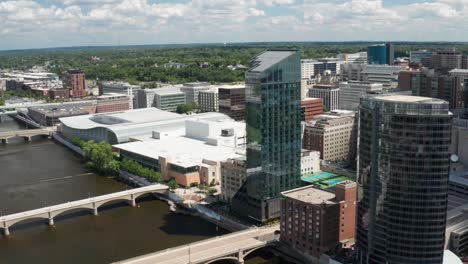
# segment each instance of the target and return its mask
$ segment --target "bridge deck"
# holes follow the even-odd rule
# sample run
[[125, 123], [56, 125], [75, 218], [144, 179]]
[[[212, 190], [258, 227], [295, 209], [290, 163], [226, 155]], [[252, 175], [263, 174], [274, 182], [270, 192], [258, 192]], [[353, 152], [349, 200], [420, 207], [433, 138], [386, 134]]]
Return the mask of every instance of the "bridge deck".
[[126, 260], [116, 263], [125, 264], [150, 264], [154, 263], [163, 264], [177, 264], [200, 263], [204, 263], [221, 258], [237, 254], [240, 251], [255, 249], [267, 245], [270, 240], [259, 240], [258, 237], [265, 236], [270, 236], [272, 241], [277, 241], [273, 237], [274, 232], [279, 229], [279, 225], [263, 228], [254, 228], [204, 240], [194, 243], [157, 252]]
[[42, 208], [32, 210], [0, 217], [0, 222], [7, 222], [43, 214], [48, 213], [53, 211], [57, 211], [65, 209], [78, 208], [85, 205], [92, 203], [97, 203], [111, 200], [129, 195], [134, 194], [150, 191], [155, 191], [168, 189], [168, 187], [164, 185], [158, 184], [147, 186], [119, 192], [94, 197], [66, 203], [61, 204]]

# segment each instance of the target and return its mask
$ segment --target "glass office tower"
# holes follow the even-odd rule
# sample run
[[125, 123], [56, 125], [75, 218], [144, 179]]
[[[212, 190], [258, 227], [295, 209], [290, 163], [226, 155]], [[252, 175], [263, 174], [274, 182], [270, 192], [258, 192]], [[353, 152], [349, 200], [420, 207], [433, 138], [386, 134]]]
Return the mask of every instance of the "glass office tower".
[[238, 212], [259, 222], [280, 216], [280, 193], [300, 186], [301, 123], [300, 88], [301, 73], [300, 52], [293, 50], [269, 50], [253, 58], [251, 67], [246, 73], [246, 116], [247, 138], [247, 180], [240, 190], [234, 197], [232, 206]]
[[358, 150], [358, 210], [356, 246], [358, 264], [441, 264], [443, 260], [449, 173], [449, 164], [452, 116], [449, 110], [449, 104], [443, 100], [416, 96], [394, 96], [363, 98], [360, 110]]
[[[388, 59], [389, 54], [387, 45], [383, 44], [377, 44], [379, 45], [374, 45], [368, 46], [367, 50], [368, 60], [368, 64], [377, 64], [382, 65], [389, 64]], [[392, 53], [393, 51], [393, 45], [392, 47]]]

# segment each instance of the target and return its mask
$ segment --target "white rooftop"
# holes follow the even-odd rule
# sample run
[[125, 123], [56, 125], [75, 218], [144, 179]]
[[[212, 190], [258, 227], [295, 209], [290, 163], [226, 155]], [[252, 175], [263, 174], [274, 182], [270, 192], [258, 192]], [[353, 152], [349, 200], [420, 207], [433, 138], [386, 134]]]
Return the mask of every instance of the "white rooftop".
[[335, 204], [335, 194], [328, 191], [323, 190], [316, 188], [312, 186], [307, 186], [280, 193], [284, 196], [307, 203], [314, 204], [320, 204], [324, 203], [329, 204]]
[[373, 98], [376, 99], [383, 101], [401, 102], [410, 103], [417, 103], [428, 102], [432, 103], [437, 101], [444, 102], [443, 100], [433, 98], [417, 96], [396, 95], [395, 95], [390, 95], [386, 96], [377, 96]]

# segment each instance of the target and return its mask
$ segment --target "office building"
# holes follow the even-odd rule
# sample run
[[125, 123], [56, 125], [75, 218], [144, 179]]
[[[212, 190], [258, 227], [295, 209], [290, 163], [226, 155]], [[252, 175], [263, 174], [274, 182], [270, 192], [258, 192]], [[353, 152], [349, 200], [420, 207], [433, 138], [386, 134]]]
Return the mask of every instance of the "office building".
[[317, 116], [317, 120], [306, 125], [304, 130], [303, 147], [305, 149], [319, 151], [321, 159], [331, 161], [354, 160], [356, 156], [357, 123], [355, 120], [355, 111], [350, 111], [336, 110], [334, 111]]
[[467, 81], [468, 79], [468, 69], [452, 69], [454, 70], [450, 70], [448, 73], [449, 76], [457, 77], [459, 80], [461, 85], [463, 85], [466, 79]]
[[315, 116], [323, 113], [323, 100], [320, 98], [305, 98], [301, 100], [301, 116], [302, 116], [301, 120], [305, 122], [307, 122], [313, 119], [314, 117]]
[[199, 103], [198, 101], [199, 108], [201, 112], [218, 112], [219, 110], [219, 96], [218, 89], [214, 88], [209, 90], [199, 92]]
[[363, 81], [367, 78], [366, 77], [365, 73], [367, 65], [364, 63], [345, 63], [341, 65], [340, 72], [340, 79], [343, 81]]
[[130, 110], [131, 101], [131, 97], [130, 96], [122, 94], [111, 93], [99, 96], [96, 98], [97, 102], [96, 107], [96, 113], [105, 113], [114, 112], [125, 111]]
[[303, 176], [308, 174], [312, 174], [320, 171], [320, 152], [316, 151], [306, 150], [308, 149], [302, 149], [301, 154], [301, 176]]
[[245, 120], [245, 85], [234, 85], [232, 86], [222, 86], [218, 88], [219, 106], [219, 112], [225, 114], [229, 116], [235, 120]]
[[404, 77], [399, 82], [399, 87], [411, 91], [413, 96], [422, 96], [442, 99], [443, 100], [448, 101], [451, 109], [462, 109], [464, 106], [464, 100], [463, 85], [457, 74], [452, 75], [454, 76], [441, 75], [431, 70], [424, 69], [420, 71], [411, 71], [403, 72], [399, 75]]
[[157, 89], [138, 89], [136, 94], [136, 98], [138, 103], [138, 108], [146, 108], [153, 107], [155, 106], [154, 97], [155, 99], [155, 94]]
[[449, 111], [449, 104], [443, 100], [424, 97], [412, 96], [390, 95], [363, 99], [360, 110], [358, 164], [358, 185], [359, 185], [356, 250], [357, 262], [361, 264], [396, 263], [406, 264], [423, 263], [442, 263], [443, 259], [447, 210], [447, 197], [449, 174], [450, 142], [452, 117]]
[[300, 186], [301, 124], [300, 89], [301, 74], [300, 69], [300, 52], [293, 50], [269, 50], [253, 58], [251, 67], [246, 73], [246, 96], [247, 152], [247, 180], [238, 193], [234, 196], [232, 206], [237, 212], [259, 222], [263, 222], [280, 216], [280, 192]]
[[337, 55], [337, 58], [344, 63], [367, 63], [367, 52], [358, 52], [356, 53], [342, 53]]
[[281, 203], [280, 236], [280, 240], [301, 253], [312, 257], [318, 264], [318, 259], [322, 254], [340, 247], [348, 247], [354, 243], [356, 216], [356, 183], [349, 181], [343, 181], [336, 185], [336, 193], [308, 186], [280, 193], [283, 198]]
[[410, 61], [411, 63], [422, 64], [422, 60], [425, 59], [431, 59], [433, 54], [433, 52], [431, 51], [423, 50], [420, 50], [416, 51], [410, 51]]
[[179, 87], [181, 91], [185, 93], [186, 97], [186, 102], [189, 103], [194, 102], [198, 104], [199, 100], [199, 92], [202, 91], [210, 90], [212, 88], [210, 84], [205, 82], [194, 82], [190, 83], [185, 83], [181, 86]]
[[318, 75], [324, 75], [327, 70], [333, 75], [340, 75], [340, 65], [344, 62], [336, 58], [323, 58], [321, 59], [305, 59], [301, 60], [301, 79], [314, 79]]
[[364, 81], [375, 83], [381, 83], [385, 89], [393, 89], [398, 87], [398, 76], [400, 72], [406, 70], [406, 66], [396, 65], [366, 65], [364, 73]]
[[323, 104], [325, 108], [324, 112], [325, 111], [329, 111], [337, 109], [339, 109], [339, 90], [338, 85], [334, 84], [317, 84], [312, 87], [309, 91], [309, 97], [316, 98], [320, 98], [323, 100]]
[[384, 45], [386, 45], [386, 49], [387, 55], [386, 53], [387, 60], [387, 64], [389, 65], [393, 65], [394, 63], [395, 58], [394, 57], [394, 47], [393, 43], [389, 42]]
[[460, 205], [448, 211], [447, 216], [446, 233], [445, 237], [446, 241], [446, 249], [448, 249], [460, 256], [463, 256], [468, 249], [468, 199], [460, 199]]
[[115, 93], [124, 94], [132, 97], [132, 103], [130, 107], [132, 109], [143, 108], [147, 105], [143, 105], [141, 108], [138, 104], [137, 94], [141, 87], [136, 85], [132, 85], [128, 83], [122, 82], [105, 81], [101, 82], [98, 82], [99, 95], [102, 95], [108, 93]]
[[445, 74], [449, 71], [453, 69], [461, 69], [462, 67], [462, 54], [458, 53], [457, 53], [455, 48], [454, 48], [444, 51], [440, 51], [433, 54], [432, 59], [432, 66], [435, 71], [439, 73]]
[[69, 70], [63, 74], [63, 88], [67, 88], [70, 92], [70, 96], [74, 98], [78, 98], [83, 97], [87, 95], [86, 90], [85, 78], [85, 74], [80, 70]]
[[373, 64], [382, 65], [389, 64], [388, 57], [387, 45], [383, 44], [378, 44], [376, 45], [372, 45], [367, 47], [367, 63], [373, 65]]
[[348, 82], [341, 82], [339, 85], [339, 103], [340, 109], [357, 111], [359, 108], [361, 98], [366, 95], [371, 94], [376, 94], [381, 93], [383, 89], [383, 85], [379, 83], [375, 83], [354, 81], [350, 81]]
[[159, 88], [153, 93], [155, 94], [154, 101], [154, 107], [166, 111], [176, 112], [178, 106], [180, 105], [184, 105], [186, 102], [186, 94], [176, 87], [168, 87], [166, 88]]

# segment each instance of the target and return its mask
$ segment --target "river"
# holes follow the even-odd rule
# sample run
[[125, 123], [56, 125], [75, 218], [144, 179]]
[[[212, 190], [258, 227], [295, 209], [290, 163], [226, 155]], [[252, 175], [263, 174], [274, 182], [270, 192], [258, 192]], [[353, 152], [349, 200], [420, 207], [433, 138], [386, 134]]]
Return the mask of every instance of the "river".
[[[24, 222], [11, 228], [11, 236], [7, 238], [0, 235], [0, 263], [12, 263], [16, 264], [29, 263], [79, 263], [100, 264], [125, 259], [227, 233], [226, 231], [200, 218], [172, 213], [165, 202], [148, 198], [138, 202], [138, 207], [131, 207], [124, 204], [115, 204], [104, 207], [97, 217], [81, 211], [64, 215], [55, 219], [55, 226], [50, 227], [41, 221]], [[26, 143], [21, 139], [10, 140], [10, 144], [0, 145], [0, 215], [4, 215], [123, 190], [130, 187], [111, 178], [99, 176], [89, 172], [81, 162], [80, 158], [64, 147], [51, 140], [35, 138], [32, 143]], [[260, 251], [245, 262], [251, 264], [282, 262], [266, 252]], [[13, 121], [0, 123], [0, 132], [25, 128]]]

